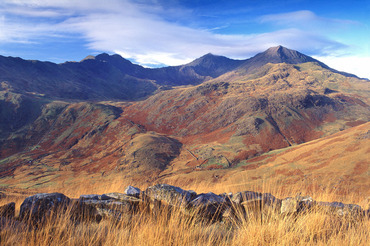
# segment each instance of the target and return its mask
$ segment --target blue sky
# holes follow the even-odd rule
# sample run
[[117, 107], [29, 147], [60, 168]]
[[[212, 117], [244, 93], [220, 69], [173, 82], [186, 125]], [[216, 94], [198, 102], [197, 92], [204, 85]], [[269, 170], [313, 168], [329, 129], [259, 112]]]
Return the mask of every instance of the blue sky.
[[337, 1], [295, 0], [263, 1], [255, 0], [92, 0], [0, 0], [0, 55], [21, 57], [25, 59], [35, 59], [60, 63], [66, 61], [78, 61], [90, 54], [95, 55], [103, 52], [119, 54], [136, 63], [151, 67], [184, 64], [209, 52], [237, 59], [246, 59], [272, 46], [281, 45], [315, 57], [333, 68], [355, 74], [361, 77], [370, 78], [370, 0]]

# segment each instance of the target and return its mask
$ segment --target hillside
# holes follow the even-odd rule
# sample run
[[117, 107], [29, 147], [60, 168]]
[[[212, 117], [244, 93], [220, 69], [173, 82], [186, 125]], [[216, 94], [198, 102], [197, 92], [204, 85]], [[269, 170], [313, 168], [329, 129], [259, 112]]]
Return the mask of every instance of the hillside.
[[[18, 58], [2, 58], [1, 68], [5, 69], [0, 80], [4, 80], [0, 94], [0, 183], [3, 190], [33, 191], [70, 190], [81, 186], [87, 189], [104, 189], [118, 183], [141, 186], [164, 181], [168, 183], [184, 186], [190, 182], [199, 182], [209, 186], [217, 184], [235, 186], [242, 183], [258, 186], [267, 179], [284, 184], [317, 178], [315, 185], [304, 188], [311, 189], [323, 186], [328, 189], [337, 183], [345, 184], [355, 191], [368, 188], [367, 150], [370, 113], [369, 103], [369, 81], [360, 79], [355, 76], [337, 72], [319, 61], [292, 50], [280, 46], [271, 48], [247, 60], [239, 61], [209, 54], [183, 66], [154, 69], [149, 69], [133, 64], [119, 56], [103, 54], [95, 57], [89, 57], [78, 63], [55, 64], [33, 61], [25, 61]], [[127, 82], [127, 76], [133, 79], [129, 91]], [[132, 101], [123, 100], [125, 94], [129, 95]], [[72, 92], [65, 94], [61, 88]], [[62, 72], [58, 77], [55, 71]], [[118, 83], [115, 78], [123, 79]], [[37, 69], [38, 76], [33, 76]]]

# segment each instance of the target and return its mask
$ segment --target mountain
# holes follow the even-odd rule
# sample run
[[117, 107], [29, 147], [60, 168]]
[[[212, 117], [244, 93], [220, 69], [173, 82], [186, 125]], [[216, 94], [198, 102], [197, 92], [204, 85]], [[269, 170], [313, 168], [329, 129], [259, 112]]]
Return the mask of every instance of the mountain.
[[[280, 46], [271, 48], [266, 51], [246, 60], [235, 60], [220, 56], [208, 54], [187, 64], [179, 66], [151, 69], [136, 65], [118, 55], [101, 54], [95, 57], [89, 57], [79, 62], [68, 62], [60, 64], [55, 64], [50, 62], [30, 61], [17, 58], [0, 56], [0, 80], [2, 87], [17, 93], [23, 94], [27, 93], [36, 94], [51, 99], [64, 99], [97, 101], [104, 100], [138, 100], [149, 96], [162, 89], [168, 89], [168, 86], [187, 85], [197, 85], [238, 69], [248, 73], [263, 66], [268, 63], [281, 63], [298, 64], [308, 62], [317, 62], [321, 67], [329, 69], [326, 65], [312, 58], [295, 51]], [[343, 75], [350, 76], [348, 73]]]
[[240, 68], [241, 69], [248, 72], [261, 67], [268, 63], [272, 63], [277, 64], [277, 63], [298, 64], [308, 62], [317, 62], [321, 66], [325, 68], [329, 68], [326, 65], [318, 61], [313, 58], [300, 53], [297, 51], [288, 49], [282, 46], [278, 46], [276, 47], [272, 47], [265, 51], [256, 55], [253, 57], [245, 61]]
[[87, 59], [80, 62], [69, 62], [61, 64], [56, 64], [48, 62], [32, 61], [27, 61], [20, 58], [4, 57], [0, 56], [0, 81], [10, 90], [16, 93], [25, 94], [36, 94], [44, 96], [45, 98], [58, 99], [99, 100], [115, 99], [132, 100], [144, 97], [153, 93], [158, 88], [152, 81], [139, 79], [131, 75], [142, 67], [134, 65], [128, 61], [116, 55], [112, 56], [102, 54], [93, 59]]
[[238, 162], [237, 150], [245, 148], [255, 154], [306, 142], [336, 132], [347, 127], [368, 121], [370, 114], [368, 81], [361, 80], [333, 73], [315, 63], [289, 64], [283, 63], [273, 64], [269, 63], [249, 74], [245, 74], [240, 68], [225, 74], [217, 78], [194, 87], [182, 88], [161, 92], [147, 99], [128, 106], [124, 111], [124, 117], [143, 126], [148, 130], [176, 136], [186, 143], [196, 141], [198, 151], [209, 153], [202, 158], [203, 160], [212, 159], [218, 161], [214, 156], [221, 156], [223, 150], [210, 147], [208, 142], [230, 142], [229, 147], [233, 146], [235, 152], [227, 158], [232, 162]]
[[[46, 62], [26, 61], [19, 58], [1, 58], [0, 124], [0, 178], [2, 187], [9, 189], [51, 189], [55, 186], [76, 187], [84, 183], [106, 182], [106, 185], [124, 180], [133, 184], [146, 184], [168, 179], [174, 182], [191, 182], [192, 177], [202, 177], [202, 182], [208, 178], [210, 182], [225, 181], [235, 173], [262, 167], [260, 160], [281, 150], [297, 148], [308, 142], [331, 136], [354, 127], [363, 127], [360, 134], [365, 134], [370, 118], [370, 98], [369, 81], [339, 73], [314, 59], [283, 47], [274, 47], [247, 60], [235, 60], [209, 54], [183, 66], [149, 69], [133, 64], [119, 56], [103, 54], [95, 57], [88, 57], [80, 62], [56, 64]], [[276, 176], [292, 183], [287, 169], [305, 157], [305, 152], [295, 157], [283, 157], [288, 161], [275, 162], [285, 168], [263, 164], [264, 172], [276, 171]], [[346, 144], [349, 150], [337, 149], [343, 153], [333, 151], [330, 168], [335, 170], [335, 162], [352, 158], [351, 153], [368, 142], [351, 137]], [[317, 150], [309, 162], [326, 167], [325, 153]], [[363, 163], [351, 162], [346, 170], [354, 169], [363, 170]], [[260, 181], [263, 174], [257, 169], [255, 178]], [[340, 177], [337, 171], [322, 169]], [[361, 150], [358, 158], [362, 160], [365, 153]], [[341, 142], [345, 141], [347, 135], [340, 135]], [[329, 140], [326, 145], [334, 147]], [[367, 173], [361, 172], [361, 179]], [[71, 94], [63, 95], [67, 90]]]
[[161, 68], [153, 70], [151, 77], [161, 84], [166, 84], [175, 86], [178, 85], [189, 85], [199, 84], [208, 80], [215, 78], [240, 66], [244, 62], [241, 60], [235, 60], [222, 56], [217, 56], [209, 53], [197, 59], [190, 63], [181, 66], [169, 67]]

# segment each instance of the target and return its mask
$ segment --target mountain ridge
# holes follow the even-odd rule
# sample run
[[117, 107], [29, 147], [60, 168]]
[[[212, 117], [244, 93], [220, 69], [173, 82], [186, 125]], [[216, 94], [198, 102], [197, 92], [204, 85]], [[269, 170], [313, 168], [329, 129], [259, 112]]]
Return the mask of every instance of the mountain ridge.
[[140, 100], [161, 90], [162, 86], [196, 85], [216, 78], [232, 71], [240, 70], [248, 74], [268, 63], [279, 63], [298, 64], [306, 62], [316, 62], [319, 66], [348, 77], [358, 77], [354, 75], [334, 70], [317, 60], [293, 50], [281, 46], [273, 47], [246, 60], [236, 60], [221, 56], [214, 55], [209, 53], [187, 64], [160, 68], [145, 68], [130, 61], [118, 55], [109, 55], [105, 53], [76, 62], [67, 62], [58, 64], [11, 57], [0, 56], [0, 82], [6, 83], [8, 88], [12, 88], [16, 93], [35, 93], [44, 95], [49, 98], [93, 100]]

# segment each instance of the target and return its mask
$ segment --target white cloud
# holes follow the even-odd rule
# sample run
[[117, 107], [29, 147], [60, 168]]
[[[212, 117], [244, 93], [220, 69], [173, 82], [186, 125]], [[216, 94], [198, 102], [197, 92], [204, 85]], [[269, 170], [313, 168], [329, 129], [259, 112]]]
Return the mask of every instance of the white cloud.
[[365, 78], [370, 79], [370, 71], [369, 67], [370, 61], [370, 57], [347, 56], [340, 57], [330, 56], [329, 56], [315, 56], [314, 58], [323, 62], [330, 67], [339, 71], [343, 71], [349, 73], [355, 74], [357, 76], [361, 78]]

